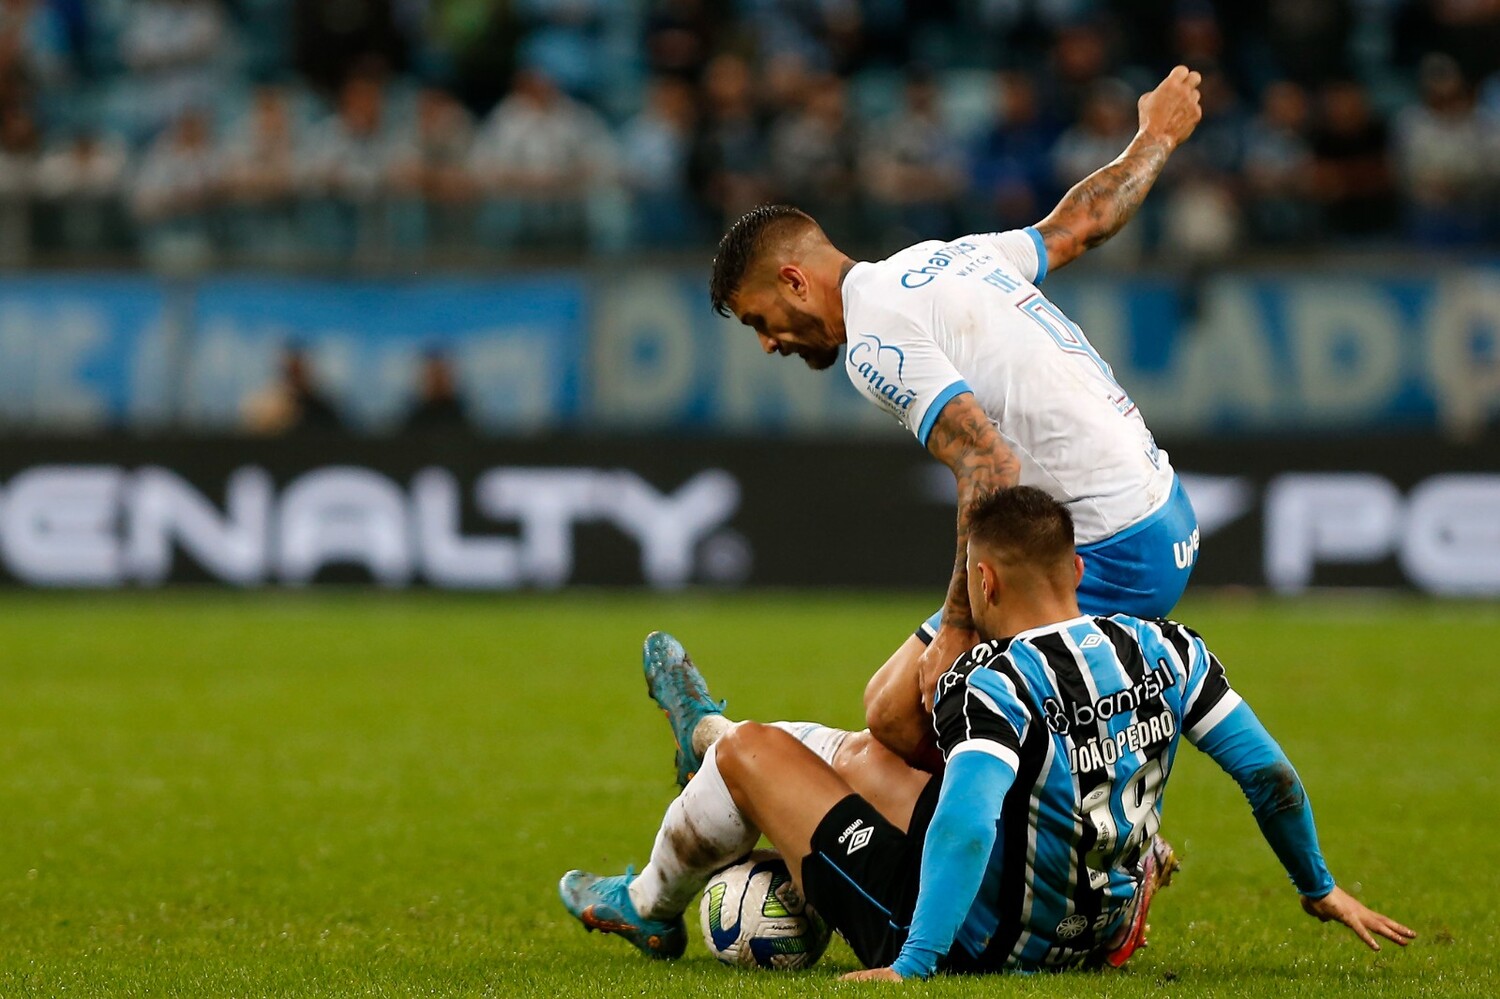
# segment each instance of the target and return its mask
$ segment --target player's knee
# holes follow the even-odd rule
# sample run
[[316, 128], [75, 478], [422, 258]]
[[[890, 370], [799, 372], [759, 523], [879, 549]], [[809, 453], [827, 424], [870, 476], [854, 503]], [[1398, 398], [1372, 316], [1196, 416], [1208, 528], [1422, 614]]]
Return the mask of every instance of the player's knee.
[[718, 739], [715, 745], [719, 769], [726, 781], [735, 781], [753, 769], [755, 760], [764, 755], [769, 740], [786, 733], [771, 726], [752, 721], [743, 721]]

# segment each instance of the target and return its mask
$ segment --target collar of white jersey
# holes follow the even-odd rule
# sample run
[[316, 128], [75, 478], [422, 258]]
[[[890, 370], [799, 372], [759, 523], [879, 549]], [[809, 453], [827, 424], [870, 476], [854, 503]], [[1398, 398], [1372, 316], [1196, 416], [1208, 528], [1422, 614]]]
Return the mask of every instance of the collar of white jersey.
[[846, 316], [849, 308], [849, 291], [856, 272], [861, 268], [869, 266], [869, 262], [863, 261], [856, 261], [843, 276], [839, 289]]

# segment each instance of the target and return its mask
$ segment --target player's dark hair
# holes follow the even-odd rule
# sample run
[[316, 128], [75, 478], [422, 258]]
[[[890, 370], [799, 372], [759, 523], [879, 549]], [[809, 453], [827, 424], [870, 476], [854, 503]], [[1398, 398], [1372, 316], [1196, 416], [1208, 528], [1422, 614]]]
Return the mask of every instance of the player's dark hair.
[[1071, 515], [1065, 506], [1040, 489], [1028, 486], [1016, 486], [999, 490], [975, 502], [970, 508], [970, 541], [1031, 564], [1050, 565], [1070, 559], [1074, 552], [1074, 527]]
[[817, 223], [810, 215], [792, 206], [777, 204], [768, 204], [756, 207], [743, 215], [729, 228], [720, 241], [713, 263], [710, 290], [712, 305], [716, 312], [727, 317], [731, 315], [728, 302], [738, 291], [746, 276], [765, 250], [776, 242], [809, 226], [817, 227]]

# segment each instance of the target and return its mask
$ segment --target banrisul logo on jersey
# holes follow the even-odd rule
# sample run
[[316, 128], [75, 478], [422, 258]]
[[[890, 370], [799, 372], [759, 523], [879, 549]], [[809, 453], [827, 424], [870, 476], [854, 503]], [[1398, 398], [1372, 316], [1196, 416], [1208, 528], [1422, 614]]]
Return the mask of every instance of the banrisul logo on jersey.
[[1076, 743], [1072, 731], [1136, 711], [1149, 702], [1162, 699], [1167, 689], [1176, 685], [1176, 678], [1166, 661], [1161, 658], [1143, 679], [1130, 688], [1102, 695], [1089, 704], [1077, 703], [1065, 705], [1053, 698], [1046, 698], [1042, 706], [1045, 722], [1052, 732], [1067, 738], [1070, 773], [1077, 774], [1091, 772], [1113, 765], [1124, 755], [1141, 751], [1170, 739], [1176, 732], [1175, 716], [1169, 710], [1145, 719], [1139, 719], [1107, 737], [1096, 737]]
[[856, 374], [868, 384], [874, 396], [895, 415], [901, 416], [909, 409], [916, 396], [915, 391], [906, 387], [903, 382], [905, 354], [898, 346], [884, 344], [876, 335], [862, 333], [848, 354], [848, 363]]

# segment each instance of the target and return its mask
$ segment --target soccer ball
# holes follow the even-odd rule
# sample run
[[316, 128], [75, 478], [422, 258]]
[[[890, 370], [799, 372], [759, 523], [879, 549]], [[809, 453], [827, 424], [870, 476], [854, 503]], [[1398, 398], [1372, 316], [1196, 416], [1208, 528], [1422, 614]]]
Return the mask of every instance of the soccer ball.
[[773, 851], [758, 851], [713, 875], [703, 893], [700, 909], [703, 935], [710, 952], [721, 961], [730, 965], [781, 970], [804, 969], [816, 963], [831, 939], [828, 926], [803, 899], [780, 855]]

